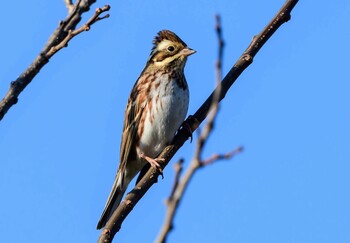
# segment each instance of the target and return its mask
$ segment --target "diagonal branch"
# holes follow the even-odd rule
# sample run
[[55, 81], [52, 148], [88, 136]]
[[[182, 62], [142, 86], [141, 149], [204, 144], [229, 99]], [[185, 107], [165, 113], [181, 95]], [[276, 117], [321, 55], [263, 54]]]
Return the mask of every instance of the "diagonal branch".
[[[290, 20], [290, 13], [299, 0], [287, 0], [269, 24], [257, 35], [253, 39], [251, 43], [221, 82], [221, 89], [219, 97], [219, 102], [223, 99], [232, 85], [240, 75], [253, 61], [253, 59], [258, 52], [266, 42], [281, 25]], [[112, 241], [115, 234], [119, 231], [124, 220], [138, 202], [153, 184], [156, 183], [160, 172], [156, 169], [151, 167], [145, 175], [134, 188], [125, 198], [114, 213], [102, 231], [98, 242], [102, 242], [106, 243]], [[158, 157], [165, 160], [160, 164], [164, 168], [179, 149], [189, 137], [189, 135], [186, 129], [181, 128], [175, 137], [171, 145], [167, 146]], [[194, 115], [185, 120], [194, 132], [205, 118], [209, 112], [216, 91], [214, 91], [201, 106]]]
[[78, 0], [75, 5], [71, 5], [72, 1], [66, 0], [65, 1], [69, 13], [65, 20], [61, 21], [58, 27], [50, 37], [46, 44], [40, 53], [25, 71], [14, 81], [12, 81], [9, 89], [5, 96], [0, 103], [0, 121], [4, 117], [7, 112], [12, 106], [18, 102], [18, 96], [33, 79], [37, 74], [48, 62], [51, 57], [58, 51], [67, 45], [72, 38], [81, 32], [89, 30], [91, 25], [102, 19], [109, 17], [108, 14], [102, 17], [99, 17], [102, 13], [108, 11], [110, 8], [109, 4], [96, 10], [92, 18], [88, 22], [75, 31], [77, 25], [80, 21], [83, 13], [89, 11], [91, 5], [97, 0], [83, 0], [85, 1]]

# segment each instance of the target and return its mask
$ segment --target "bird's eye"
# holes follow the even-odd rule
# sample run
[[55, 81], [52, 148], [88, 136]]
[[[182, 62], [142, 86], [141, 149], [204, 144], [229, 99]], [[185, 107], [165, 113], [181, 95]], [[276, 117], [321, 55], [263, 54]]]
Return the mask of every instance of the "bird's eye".
[[166, 49], [170, 52], [173, 52], [175, 50], [174, 46], [170, 46]]

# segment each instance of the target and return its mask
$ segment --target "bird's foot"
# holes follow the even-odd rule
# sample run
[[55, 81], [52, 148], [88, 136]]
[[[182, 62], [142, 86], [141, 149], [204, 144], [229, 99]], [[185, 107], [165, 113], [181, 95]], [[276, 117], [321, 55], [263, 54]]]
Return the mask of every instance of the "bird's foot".
[[162, 179], [164, 178], [163, 174], [163, 170], [160, 164], [158, 163], [160, 162], [164, 162], [164, 159], [162, 158], [158, 158], [154, 159], [148, 156], [143, 153], [139, 153], [141, 154], [139, 156], [143, 159], [147, 161], [151, 166], [157, 169], [162, 177]]

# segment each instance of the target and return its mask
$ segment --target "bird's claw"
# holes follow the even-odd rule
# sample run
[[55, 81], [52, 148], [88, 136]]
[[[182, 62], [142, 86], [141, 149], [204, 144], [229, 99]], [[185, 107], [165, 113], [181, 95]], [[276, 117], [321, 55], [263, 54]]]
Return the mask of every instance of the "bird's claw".
[[164, 178], [162, 166], [158, 163], [160, 162], [164, 162], [166, 160], [162, 158], [158, 158], [154, 159], [148, 156], [143, 153], [142, 154], [141, 152], [140, 157], [144, 159], [153, 167], [157, 169], [162, 177], [163, 180]]
[[186, 130], [190, 139], [190, 142], [192, 142], [193, 138], [192, 133], [193, 135], [193, 132], [189, 122], [188, 121], [188, 120], [193, 118], [194, 117], [190, 115], [187, 120], [186, 120], [182, 123], [181, 127], [185, 129], [183, 130]]

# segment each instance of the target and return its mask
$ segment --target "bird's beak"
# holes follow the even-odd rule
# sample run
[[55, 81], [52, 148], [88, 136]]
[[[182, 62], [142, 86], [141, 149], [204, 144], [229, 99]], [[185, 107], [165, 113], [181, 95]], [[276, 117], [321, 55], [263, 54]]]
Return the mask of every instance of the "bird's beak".
[[195, 53], [196, 51], [188, 47], [187, 47], [183, 49], [182, 49], [180, 53], [182, 54], [180, 55], [186, 56], [186, 57], [191, 55]]

